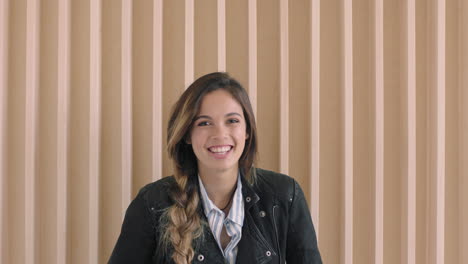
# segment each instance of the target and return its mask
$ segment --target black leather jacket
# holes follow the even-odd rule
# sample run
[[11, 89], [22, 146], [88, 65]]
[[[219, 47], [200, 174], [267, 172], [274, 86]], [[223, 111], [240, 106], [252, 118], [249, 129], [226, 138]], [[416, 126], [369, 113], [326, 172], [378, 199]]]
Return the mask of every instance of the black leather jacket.
[[[242, 232], [242, 237], [238, 245], [238, 251], [236, 263], [246, 264], [253, 263], [263, 264], [268, 263], [280, 263], [297, 264], [304, 263], [317, 264], [322, 263], [310, 214], [303, 192], [298, 184], [293, 178], [277, 173], [260, 169], [256, 169], [257, 176], [255, 184], [251, 185], [242, 177], [242, 189], [245, 206], [245, 217]], [[172, 204], [168, 194], [169, 186], [175, 182], [173, 177], [167, 177], [143, 187], [127, 210], [120, 235], [108, 263], [114, 264], [127, 263], [173, 263], [170, 258], [171, 252], [165, 253], [159, 248], [157, 229], [162, 210]], [[204, 235], [194, 241], [195, 256], [192, 263], [199, 263], [220, 264], [225, 263], [224, 258], [208, 226], [204, 231]], [[200, 201], [199, 215], [206, 221]]]

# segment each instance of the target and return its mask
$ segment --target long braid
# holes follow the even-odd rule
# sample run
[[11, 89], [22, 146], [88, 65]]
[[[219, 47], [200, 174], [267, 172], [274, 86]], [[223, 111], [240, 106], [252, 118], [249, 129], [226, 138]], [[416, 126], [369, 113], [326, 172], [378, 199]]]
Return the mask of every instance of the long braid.
[[199, 200], [198, 192], [194, 183], [189, 182], [189, 177], [184, 175], [184, 176], [175, 175], [175, 177], [177, 184], [171, 191], [171, 196], [175, 203], [167, 211], [168, 220], [166, 232], [165, 236], [168, 237], [174, 249], [172, 258], [176, 264], [186, 264], [191, 262], [194, 256], [194, 251], [192, 247], [192, 240], [200, 236], [202, 232], [199, 215], [198, 215], [197, 211]]

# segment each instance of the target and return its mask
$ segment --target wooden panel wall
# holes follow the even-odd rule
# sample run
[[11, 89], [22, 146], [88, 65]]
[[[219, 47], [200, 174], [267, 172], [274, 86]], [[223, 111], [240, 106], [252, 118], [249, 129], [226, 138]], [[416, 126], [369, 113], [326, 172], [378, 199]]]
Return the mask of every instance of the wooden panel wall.
[[468, 3], [464, 0], [229, 0], [97, 0], [81, 1], [59, 0], [0, 0], [0, 263], [106, 263], [116, 240], [125, 209], [141, 187], [170, 174], [172, 169], [165, 150], [166, 127], [171, 105], [195, 78], [212, 71], [227, 71], [243, 83], [251, 98], [257, 119], [260, 144], [259, 167], [286, 173], [298, 180], [306, 194], [317, 231], [320, 249], [325, 263], [359, 264], [374, 263], [437, 264], [468, 263], [468, 78]]

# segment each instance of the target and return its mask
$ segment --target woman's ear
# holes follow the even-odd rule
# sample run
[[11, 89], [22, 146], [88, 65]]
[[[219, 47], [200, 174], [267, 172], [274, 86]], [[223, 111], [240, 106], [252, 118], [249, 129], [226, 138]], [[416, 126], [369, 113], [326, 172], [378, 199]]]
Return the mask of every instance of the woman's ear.
[[249, 139], [249, 135], [250, 134], [246, 133], [246, 137], [245, 140], [248, 140]]

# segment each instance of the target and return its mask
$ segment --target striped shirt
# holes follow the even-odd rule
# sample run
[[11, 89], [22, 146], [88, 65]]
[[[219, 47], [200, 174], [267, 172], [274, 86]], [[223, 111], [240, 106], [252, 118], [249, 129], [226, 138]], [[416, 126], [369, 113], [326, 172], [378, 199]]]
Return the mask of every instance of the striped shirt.
[[[237, 187], [233, 196], [232, 205], [229, 213], [226, 218], [225, 215], [210, 199], [199, 175], [199, 181], [201, 196], [205, 214], [208, 220], [211, 230], [222, 253], [227, 263], [234, 264], [236, 260], [238, 249], [237, 245], [241, 238], [244, 218], [244, 204], [242, 192], [242, 185], [240, 176], [239, 174], [237, 182]], [[226, 232], [231, 239], [231, 240], [224, 250], [222, 249], [220, 236], [223, 226], [226, 228]]]

